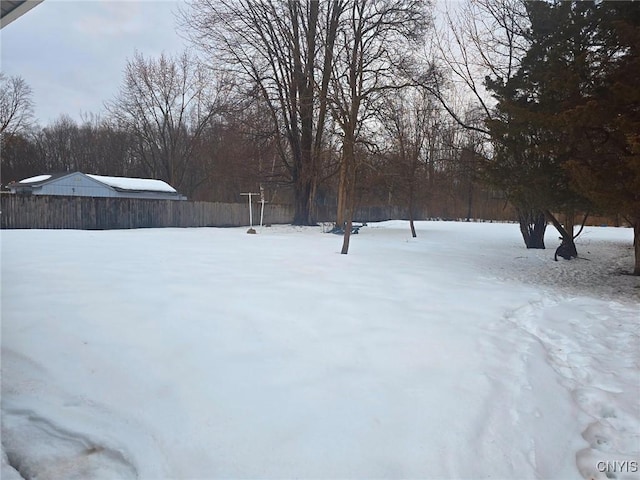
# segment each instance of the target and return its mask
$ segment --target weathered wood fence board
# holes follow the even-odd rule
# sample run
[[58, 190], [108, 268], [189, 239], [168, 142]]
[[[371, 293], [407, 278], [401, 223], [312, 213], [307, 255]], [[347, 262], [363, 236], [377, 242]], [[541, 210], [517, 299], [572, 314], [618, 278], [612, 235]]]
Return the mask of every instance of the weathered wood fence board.
[[[0, 228], [5, 229], [114, 229], [168, 227], [201, 227], [214, 226], [219, 227], [249, 225], [249, 214], [247, 204], [241, 203], [236, 204], [180, 201], [81, 197], [1, 195]], [[266, 204], [264, 211], [264, 222], [274, 224], [291, 222], [293, 218], [293, 208], [289, 205]], [[254, 205], [253, 210], [254, 224], [259, 223], [260, 217], [259, 205]]]
[[[249, 215], [247, 203], [224, 203], [113, 198], [48, 196], [27, 196], [4, 194], [1, 197], [0, 229], [120, 229], [166, 227], [228, 227], [249, 225]], [[406, 208], [391, 206], [371, 206], [358, 208], [355, 213], [354, 220], [360, 222], [372, 222], [393, 219], [408, 219], [408, 212]], [[264, 217], [264, 224], [286, 224], [292, 222], [294, 214], [293, 205], [265, 204]], [[318, 206], [314, 217], [320, 222], [331, 222], [335, 220], [336, 212], [335, 206]], [[260, 204], [256, 203], [253, 207], [253, 222], [256, 226], [260, 221]], [[430, 218], [425, 211], [417, 211], [414, 215], [416, 220]]]

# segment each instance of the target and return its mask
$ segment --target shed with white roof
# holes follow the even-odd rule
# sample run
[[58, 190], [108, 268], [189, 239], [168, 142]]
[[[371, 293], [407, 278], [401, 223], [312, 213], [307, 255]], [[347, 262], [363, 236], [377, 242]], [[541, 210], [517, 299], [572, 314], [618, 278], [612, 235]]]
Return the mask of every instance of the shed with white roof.
[[161, 180], [136, 178], [103, 176], [86, 174], [79, 172], [69, 172], [58, 174], [39, 175], [11, 183], [7, 186], [12, 193], [27, 195], [46, 195], [96, 197], [177, 200], [186, 200], [186, 197], [178, 193], [172, 186]]

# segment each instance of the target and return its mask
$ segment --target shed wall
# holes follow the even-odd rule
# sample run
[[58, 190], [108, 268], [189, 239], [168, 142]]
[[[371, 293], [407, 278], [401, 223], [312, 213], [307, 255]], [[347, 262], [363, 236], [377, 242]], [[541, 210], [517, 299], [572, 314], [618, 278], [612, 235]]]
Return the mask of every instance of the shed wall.
[[76, 173], [52, 181], [33, 190], [33, 195], [44, 195], [75, 196], [100, 197], [115, 198], [118, 193], [113, 189], [105, 185], [99, 183], [83, 175]]
[[80, 173], [75, 173], [70, 175], [56, 179], [39, 187], [34, 188], [33, 195], [66, 196], [108, 198], [127, 198], [140, 199], [163, 200], [183, 200], [187, 198], [180, 195], [162, 192], [126, 191], [119, 191], [107, 185], [105, 185]]

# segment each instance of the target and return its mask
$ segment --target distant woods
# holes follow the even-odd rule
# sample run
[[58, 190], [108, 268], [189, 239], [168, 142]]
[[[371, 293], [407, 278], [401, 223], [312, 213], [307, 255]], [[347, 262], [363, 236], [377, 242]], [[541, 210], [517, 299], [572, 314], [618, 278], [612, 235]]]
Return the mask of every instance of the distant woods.
[[[148, 58], [137, 52], [128, 60], [118, 96], [105, 102], [105, 115], [89, 115], [78, 122], [64, 115], [45, 127], [34, 125], [17, 133], [3, 136], [2, 184], [46, 172], [79, 170], [96, 174], [159, 178], [170, 183], [193, 200], [239, 202], [241, 191], [265, 192], [267, 202], [294, 204], [296, 222], [303, 225], [315, 222], [315, 208], [342, 205], [338, 215], [343, 223], [359, 205], [396, 206], [420, 211], [420, 216], [455, 218], [476, 216], [475, 203], [485, 216], [507, 218], [504, 197], [481, 184], [476, 174], [470, 174], [466, 152], [473, 142], [426, 91], [412, 84], [406, 73], [409, 65], [399, 49], [401, 35], [414, 45], [430, 22], [423, 4], [412, 4], [407, 16], [400, 10], [377, 11], [367, 2], [365, 10], [347, 3], [311, 3], [318, 11], [300, 10], [302, 3], [242, 3], [248, 10], [239, 16], [224, 16], [227, 22], [216, 41], [231, 43], [216, 51], [215, 63], [204, 63], [192, 53]], [[306, 25], [275, 52], [271, 47], [295, 17]], [[223, 15], [221, 9], [241, 4], [214, 2], [208, 15]], [[339, 24], [346, 23], [357, 30], [338, 38]], [[281, 30], [261, 32], [269, 17]], [[345, 130], [350, 158], [344, 159]], [[254, 21], [253, 31], [237, 21]], [[317, 36], [308, 37], [309, 21]], [[337, 49], [345, 54], [337, 63]], [[317, 53], [308, 59], [309, 47]], [[326, 35], [335, 37], [328, 45]]]
[[[259, 192], [262, 185], [269, 202], [294, 204], [294, 190], [288, 170], [280, 159], [277, 145], [270, 135], [257, 107], [249, 105], [244, 110], [230, 103], [220, 110], [196, 136], [184, 124], [179, 132], [172, 133], [168, 125], [156, 131], [167, 136], [153, 140], [155, 132], [150, 125], [137, 131], [125, 124], [125, 119], [116, 119], [109, 116], [88, 116], [79, 121], [64, 115], [45, 127], [32, 126], [23, 133], [2, 136], [1, 178], [3, 186], [13, 181], [44, 173], [78, 170], [84, 172], [105, 175], [157, 178], [169, 181], [170, 164], [174, 170], [173, 185], [192, 200], [230, 202], [241, 201], [240, 193], [250, 191]], [[451, 218], [485, 216], [509, 219], [509, 209], [505, 210], [505, 200], [500, 193], [482, 185], [461, 162], [465, 144], [459, 139], [465, 132], [447, 119], [436, 105], [432, 105], [433, 112], [423, 112], [431, 121], [428, 130], [426, 122], [413, 127], [423, 132], [412, 152], [425, 150], [429, 156], [426, 160], [407, 155], [410, 141], [402, 137], [404, 153], [397, 152], [393, 144], [376, 151], [361, 150], [362, 162], [355, 187], [355, 201], [358, 206], [407, 206], [409, 184], [413, 184], [414, 210], [424, 216]], [[324, 150], [314, 204], [323, 207], [337, 204], [339, 148], [335, 145]], [[188, 158], [181, 157], [189, 148], [192, 153]], [[469, 209], [470, 188], [473, 192]]]
[[[2, 182], [59, 170], [78, 170], [99, 174], [153, 177], [167, 181], [194, 200], [238, 201], [240, 192], [265, 191], [267, 201], [294, 204], [296, 225], [313, 224], [318, 206], [337, 205], [336, 224], [348, 226], [357, 205], [395, 205], [435, 217], [471, 218], [490, 210], [495, 218], [500, 210], [519, 222], [527, 248], [543, 248], [546, 225], [553, 224], [565, 244], [573, 245], [574, 227], [587, 212], [620, 215], [636, 228], [636, 274], [640, 274], [640, 96], [636, 82], [639, 77], [640, 5], [635, 2], [527, 2], [516, 0], [478, 0], [435, 5], [427, 0], [192, 0], [177, 16], [178, 29], [192, 42], [192, 52], [149, 59], [136, 52], [128, 62], [118, 96], [107, 100], [105, 116], [89, 116], [79, 123], [64, 116], [44, 127], [32, 124], [30, 91], [24, 80], [2, 78]], [[348, 251], [348, 227], [342, 251]]]

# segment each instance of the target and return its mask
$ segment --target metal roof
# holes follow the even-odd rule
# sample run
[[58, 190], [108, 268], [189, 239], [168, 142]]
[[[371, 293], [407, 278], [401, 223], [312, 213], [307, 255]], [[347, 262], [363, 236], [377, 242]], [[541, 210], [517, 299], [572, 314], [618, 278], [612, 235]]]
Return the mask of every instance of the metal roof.
[[3, 28], [10, 23], [21, 16], [44, 0], [0, 0], [0, 28]]

